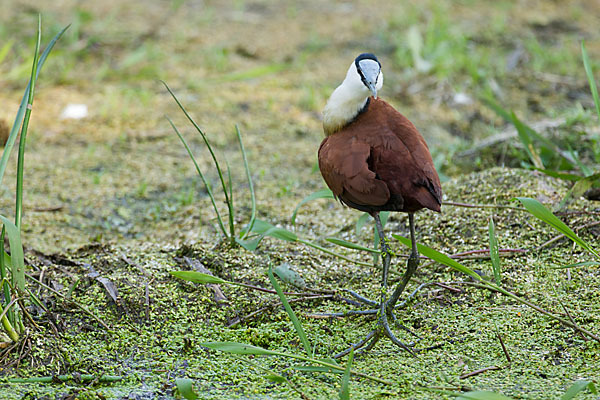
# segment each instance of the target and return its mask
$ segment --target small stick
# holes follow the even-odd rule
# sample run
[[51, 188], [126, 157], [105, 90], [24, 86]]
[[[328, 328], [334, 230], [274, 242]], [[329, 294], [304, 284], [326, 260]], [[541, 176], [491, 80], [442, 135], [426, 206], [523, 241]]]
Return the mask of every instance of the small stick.
[[488, 371], [496, 370], [500, 370], [501, 368], [502, 367], [494, 366], [490, 366], [481, 369], [464, 374], [459, 377], [459, 379], [465, 379], [470, 377], [475, 376]]
[[[563, 303], [558, 298], [559, 303], [563, 309], [565, 313], [573, 324], [573, 325], [577, 325], [576, 324], [571, 314]], [[585, 342], [590, 340], [581, 332], [576, 330]]]
[[510, 365], [512, 361], [510, 356], [506, 348], [502, 338], [497, 330], [496, 331], [496, 336], [498, 339], [500, 343], [506, 358], [509, 364]]

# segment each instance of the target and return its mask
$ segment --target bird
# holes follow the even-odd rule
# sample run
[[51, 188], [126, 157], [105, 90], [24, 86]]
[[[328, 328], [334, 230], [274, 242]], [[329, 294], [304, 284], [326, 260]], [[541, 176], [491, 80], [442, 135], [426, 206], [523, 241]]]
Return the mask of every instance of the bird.
[[[325, 136], [318, 150], [319, 168], [324, 180], [336, 199], [344, 205], [370, 214], [374, 220], [379, 239], [383, 266], [381, 298], [378, 302], [369, 300], [351, 291], [347, 291], [361, 301], [377, 308], [371, 310], [343, 313], [335, 316], [357, 314], [378, 314], [377, 325], [364, 339], [334, 357], [338, 358], [356, 349], [369, 350], [385, 335], [395, 344], [414, 355], [413, 351], [396, 337], [390, 328], [388, 319], [398, 322], [393, 311], [400, 296], [417, 268], [419, 260], [415, 231], [415, 212], [424, 209], [441, 212], [442, 198], [441, 184], [425, 139], [408, 119], [387, 102], [377, 96], [383, 85], [383, 76], [381, 63], [373, 53], [361, 53], [351, 64], [343, 81], [331, 94], [323, 111], [323, 127]], [[412, 249], [401, 281], [389, 297], [387, 282], [392, 254], [387, 243], [379, 214], [383, 211], [408, 213]]]

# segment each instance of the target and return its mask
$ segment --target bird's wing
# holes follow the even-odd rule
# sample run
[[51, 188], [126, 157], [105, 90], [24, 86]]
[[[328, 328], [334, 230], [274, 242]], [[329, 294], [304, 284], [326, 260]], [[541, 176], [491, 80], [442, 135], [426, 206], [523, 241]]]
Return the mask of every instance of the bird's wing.
[[394, 133], [400, 140], [408, 151], [410, 155], [410, 166], [413, 170], [411, 174], [414, 185], [422, 187], [431, 195], [434, 202], [428, 205], [429, 201], [423, 199], [423, 205], [432, 209], [438, 209], [442, 202], [442, 193], [440, 181], [427, 145], [424, 139], [413, 124], [409, 120], [399, 113], [402, 118], [395, 118], [390, 122], [390, 126]]
[[371, 145], [354, 137], [350, 138], [340, 134], [335, 134], [326, 138], [322, 143], [319, 150], [319, 166], [325, 181], [336, 197], [344, 199], [360, 205], [371, 206], [379, 206], [384, 204], [390, 199], [390, 193], [387, 185], [376, 177], [376, 173], [369, 169], [368, 161], [371, 151]]

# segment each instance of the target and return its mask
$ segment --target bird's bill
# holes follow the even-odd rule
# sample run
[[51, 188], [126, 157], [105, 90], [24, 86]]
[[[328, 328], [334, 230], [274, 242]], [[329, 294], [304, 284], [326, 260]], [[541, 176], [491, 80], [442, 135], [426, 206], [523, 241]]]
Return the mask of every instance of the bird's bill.
[[372, 83], [368, 83], [368, 86], [371, 92], [373, 97], [376, 99], [377, 99], [377, 90], [375, 86], [376, 85]]

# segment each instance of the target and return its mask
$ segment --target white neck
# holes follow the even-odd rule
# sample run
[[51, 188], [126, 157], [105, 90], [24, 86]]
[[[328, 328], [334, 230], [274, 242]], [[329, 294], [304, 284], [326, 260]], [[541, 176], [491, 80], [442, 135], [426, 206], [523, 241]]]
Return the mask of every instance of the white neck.
[[337, 87], [330, 97], [323, 111], [323, 125], [325, 133], [328, 136], [342, 128], [353, 120], [366, 105], [369, 95], [369, 91], [357, 91], [348, 85], [345, 85], [346, 81]]
[[[336, 88], [330, 97], [323, 111], [323, 125], [326, 137], [338, 131], [351, 122], [365, 106], [371, 93], [370, 89], [363, 83], [354, 62], [350, 65], [345, 78], [341, 85]], [[377, 90], [381, 89], [383, 82], [383, 76], [380, 70], [376, 85]]]

